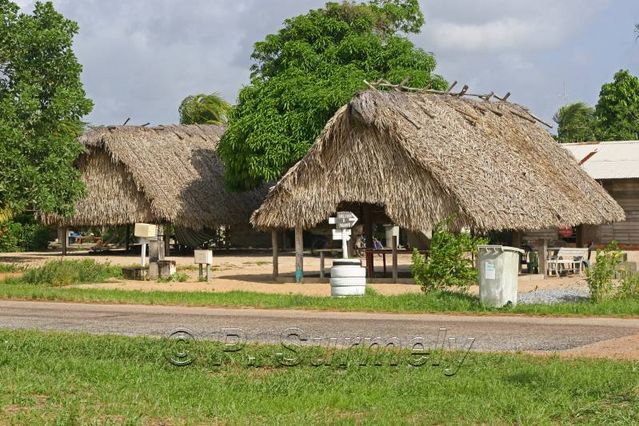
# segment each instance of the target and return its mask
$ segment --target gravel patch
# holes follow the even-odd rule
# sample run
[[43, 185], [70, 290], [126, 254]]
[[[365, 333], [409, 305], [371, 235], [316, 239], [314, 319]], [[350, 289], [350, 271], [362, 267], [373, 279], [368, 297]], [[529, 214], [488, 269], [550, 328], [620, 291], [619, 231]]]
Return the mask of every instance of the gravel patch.
[[518, 294], [518, 304], [555, 304], [562, 303], [579, 302], [588, 300], [590, 296], [589, 290], [581, 288], [562, 288], [558, 289], [544, 289]]

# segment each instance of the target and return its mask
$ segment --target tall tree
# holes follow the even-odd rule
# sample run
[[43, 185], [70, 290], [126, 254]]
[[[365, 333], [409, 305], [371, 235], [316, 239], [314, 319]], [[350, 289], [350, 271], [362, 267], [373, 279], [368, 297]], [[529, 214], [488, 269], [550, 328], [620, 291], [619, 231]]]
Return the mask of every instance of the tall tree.
[[592, 141], [596, 139], [596, 131], [597, 129], [594, 109], [581, 101], [576, 103], [568, 104], [560, 108], [553, 118], [558, 125], [558, 141], [563, 143], [568, 142], [575, 142]]
[[614, 76], [613, 82], [604, 84], [601, 89], [599, 99], [595, 109], [595, 113], [599, 126], [599, 138], [603, 140], [632, 140], [639, 139], [639, 78], [633, 75], [627, 70], [620, 70]]
[[188, 96], [184, 99], [179, 107], [180, 124], [213, 124], [220, 125], [225, 123], [231, 107], [220, 95], [214, 93], [210, 94], [200, 94]]
[[56, 11], [50, 2], [36, 4], [32, 15], [21, 13], [18, 6], [10, 0], [0, 0], [0, 209], [9, 209], [15, 211], [29, 209], [66, 214], [72, 211], [74, 203], [83, 193], [83, 186], [79, 174], [73, 163], [83, 149], [77, 140], [83, 129], [81, 118], [92, 110], [92, 102], [86, 98], [80, 78], [81, 68], [72, 50], [73, 36], [79, 31], [76, 23], [66, 19]]
[[237, 105], [231, 113], [227, 130], [221, 141], [219, 151], [226, 166], [226, 180], [230, 187], [237, 190], [248, 189], [262, 182], [276, 179], [305, 154], [330, 117], [358, 91], [366, 87], [364, 80], [372, 81], [383, 78], [395, 83], [409, 79], [410, 86], [446, 89], [446, 81], [433, 73], [436, 63], [431, 53], [415, 47], [405, 34], [418, 32], [423, 24], [424, 19], [417, 0], [372, 0], [366, 3], [347, 1], [340, 3], [327, 3], [323, 8], [286, 20], [283, 27], [278, 33], [268, 35], [254, 46], [251, 82], [240, 91]]

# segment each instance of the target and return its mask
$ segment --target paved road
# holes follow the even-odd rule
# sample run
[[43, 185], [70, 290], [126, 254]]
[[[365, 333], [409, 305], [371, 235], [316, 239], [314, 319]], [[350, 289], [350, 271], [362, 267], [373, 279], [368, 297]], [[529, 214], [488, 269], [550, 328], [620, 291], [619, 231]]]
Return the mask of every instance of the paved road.
[[407, 344], [413, 337], [422, 337], [428, 342], [436, 343], [441, 328], [446, 328], [448, 337], [457, 337], [456, 344], [468, 344], [467, 338], [476, 338], [472, 349], [492, 351], [559, 351], [639, 334], [639, 319], [587, 318], [553, 318], [510, 316], [468, 316], [456, 315], [343, 313], [285, 310], [231, 309], [129, 305], [109, 305], [41, 302], [0, 301], [0, 328], [75, 331], [132, 335], [166, 336], [176, 329], [185, 328], [193, 332], [197, 338], [224, 339], [223, 328], [240, 328], [247, 341], [280, 342], [282, 333], [290, 327], [301, 328], [308, 338], [337, 338], [337, 344], [348, 345], [348, 338], [398, 338]]

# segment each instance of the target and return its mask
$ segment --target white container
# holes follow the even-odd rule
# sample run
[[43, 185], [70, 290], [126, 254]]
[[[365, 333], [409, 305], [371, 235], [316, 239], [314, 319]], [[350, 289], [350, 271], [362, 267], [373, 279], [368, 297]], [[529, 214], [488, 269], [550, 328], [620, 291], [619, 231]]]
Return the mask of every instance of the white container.
[[134, 236], [141, 238], [157, 238], [157, 226], [152, 224], [136, 223], [134, 227]]
[[502, 307], [506, 305], [510, 302], [513, 306], [517, 304], [518, 276], [519, 272], [520, 256], [524, 254], [523, 250], [517, 248], [497, 245], [482, 245], [478, 247], [479, 251], [480, 287], [480, 300], [482, 305], [490, 307]]
[[213, 261], [213, 254], [212, 250], [194, 250], [194, 263], [197, 264], [212, 265]]
[[365, 294], [366, 282], [366, 269], [362, 267], [360, 259], [335, 259], [332, 265], [330, 282], [331, 286], [331, 295], [335, 297], [352, 296], [362, 296]]
[[399, 226], [393, 225], [384, 225], [385, 229], [386, 247], [387, 248], [392, 248], [392, 237], [396, 237], [399, 244], [399, 236], [400, 230]]

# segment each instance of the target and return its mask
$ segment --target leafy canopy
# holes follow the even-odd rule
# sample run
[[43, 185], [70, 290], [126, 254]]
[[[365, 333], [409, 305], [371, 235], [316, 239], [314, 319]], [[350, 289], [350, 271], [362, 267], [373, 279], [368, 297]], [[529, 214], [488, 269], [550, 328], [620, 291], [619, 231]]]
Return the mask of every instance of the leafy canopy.
[[626, 70], [620, 70], [614, 76], [613, 82], [604, 84], [601, 89], [598, 102], [595, 108], [595, 113], [598, 120], [600, 137], [603, 140], [634, 140], [639, 139], [639, 78], [631, 74]]
[[210, 124], [221, 125], [225, 123], [231, 106], [219, 94], [213, 93], [211, 94], [199, 94], [186, 97], [182, 102], [178, 109], [181, 124]]
[[596, 139], [596, 133], [597, 129], [595, 115], [595, 109], [582, 102], [578, 102], [562, 106], [553, 118], [558, 125], [558, 141], [563, 143], [566, 142], [575, 142], [592, 141]]
[[384, 78], [397, 84], [408, 77], [411, 86], [445, 89], [446, 83], [443, 78], [433, 73], [436, 64], [432, 54], [416, 47], [404, 35], [418, 32], [424, 21], [418, 0], [373, 0], [366, 3], [327, 3], [324, 7], [287, 20], [280, 31], [255, 44], [252, 56], [253, 64], [250, 84], [242, 89], [238, 98], [238, 104], [230, 114], [228, 126], [220, 144], [219, 152], [226, 166], [226, 182], [233, 189], [240, 190], [252, 188], [261, 182], [275, 180], [304, 155], [330, 118], [360, 90], [366, 87], [364, 81]]
[[0, 209], [21, 210], [29, 209], [66, 214], [72, 211], [74, 203], [83, 193], [83, 186], [78, 172], [72, 165], [83, 149], [77, 140], [82, 131], [83, 125], [80, 119], [92, 110], [92, 102], [86, 98], [80, 78], [81, 68], [72, 50], [73, 36], [79, 31], [76, 23], [66, 19], [56, 11], [50, 2], [36, 4], [32, 15], [20, 13], [18, 5], [8, 0], [0, 0]]

